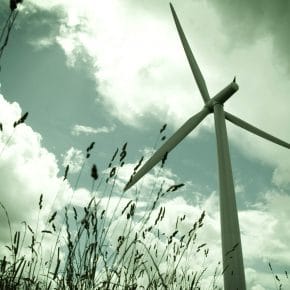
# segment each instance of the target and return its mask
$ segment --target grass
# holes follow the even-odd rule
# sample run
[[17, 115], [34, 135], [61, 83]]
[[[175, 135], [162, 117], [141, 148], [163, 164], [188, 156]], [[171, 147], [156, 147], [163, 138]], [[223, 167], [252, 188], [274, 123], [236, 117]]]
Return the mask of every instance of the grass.
[[[200, 289], [200, 283], [207, 269], [206, 267], [196, 271], [190, 269], [190, 260], [197, 255], [203, 255], [205, 260], [209, 251], [205, 243], [197, 244], [197, 233], [203, 225], [205, 212], [202, 212], [200, 218], [192, 223], [191, 227], [184, 232], [184, 222], [188, 222], [185, 215], [179, 216], [176, 221], [174, 230], [166, 234], [159, 225], [167, 216], [166, 207], [162, 205], [162, 199], [168, 194], [179, 189], [184, 184], [176, 184], [164, 189], [164, 182], [156, 191], [156, 184], [152, 191], [154, 198], [151, 203], [145, 202], [140, 198], [140, 192], [136, 191], [134, 198], [127, 198], [123, 192], [116, 194], [117, 189], [116, 184], [120, 168], [124, 166], [127, 153], [127, 142], [120, 150], [116, 150], [109, 163], [106, 173], [99, 174], [96, 164], [92, 164], [90, 174], [92, 179], [91, 194], [91, 199], [85, 207], [74, 207], [70, 201], [64, 210], [51, 212], [42, 229], [39, 218], [45, 207], [41, 193], [38, 202], [38, 222], [34, 230], [26, 221], [22, 222], [23, 231], [13, 231], [8, 213], [4, 205], [0, 202], [1, 208], [5, 214], [10, 234], [10, 244], [5, 245], [8, 254], [0, 258], [0, 289]], [[94, 146], [94, 141], [86, 150], [86, 159], [84, 163], [88, 162]], [[87, 167], [83, 165], [75, 185], [77, 190], [79, 180]], [[45, 250], [45, 243], [49, 240], [54, 240], [49, 251]], [[69, 166], [67, 165], [63, 179], [65, 183], [69, 175]], [[143, 160], [143, 156], [134, 169], [133, 175], [141, 165]], [[211, 289], [217, 289], [214, 278]], [[102, 185], [102, 191], [99, 190]]]

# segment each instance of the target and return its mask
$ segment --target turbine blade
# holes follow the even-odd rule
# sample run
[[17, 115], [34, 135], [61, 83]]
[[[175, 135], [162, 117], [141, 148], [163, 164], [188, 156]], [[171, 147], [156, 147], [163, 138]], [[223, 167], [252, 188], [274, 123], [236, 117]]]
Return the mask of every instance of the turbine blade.
[[170, 2], [170, 6], [176, 26], [186, 55], [193, 74], [203, 99], [205, 103], [210, 100], [210, 99], [207, 87], [205, 81], [197, 63], [192, 52], [182, 28], [177, 16], [177, 15], [172, 4]]
[[160, 161], [162, 160], [166, 153], [168, 153], [179, 143], [206, 117], [210, 112], [206, 109], [202, 109], [201, 111], [190, 118], [162, 145], [152, 156], [139, 170], [125, 186], [124, 191], [128, 190], [132, 186], [140, 179]]
[[287, 148], [290, 149], [290, 144], [261, 130], [246, 122], [231, 114], [227, 112], [225, 112], [225, 118], [229, 121], [238, 126], [246, 130], [263, 138], [277, 144]]

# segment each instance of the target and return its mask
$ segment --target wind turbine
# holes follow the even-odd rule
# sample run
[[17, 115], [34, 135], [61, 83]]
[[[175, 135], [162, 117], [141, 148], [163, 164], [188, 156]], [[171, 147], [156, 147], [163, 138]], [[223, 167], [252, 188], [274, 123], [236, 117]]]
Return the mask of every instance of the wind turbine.
[[212, 98], [210, 98], [206, 84], [201, 72], [188, 43], [172, 4], [170, 3], [172, 14], [192, 72], [204, 102], [204, 107], [196, 114], [190, 118], [166, 141], [126, 184], [124, 191], [128, 190], [132, 186], [160, 161], [169, 152], [187, 136], [195, 127], [199, 125], [208, 114], [213, 113], [214, 115], [218, 161], [219, 185], [221, 234], [222, 238], [222, 250], [224, 274], [224, 290], [245, 290], [246, 288], [241, 242], [233, 179], [229, 150], [225, 119], [242, 128], [263, 138], [289, 149], [290, 144], [279, 139], [259, 129], [231, 114], [223, 110], [223, 104], [239, 89], [235, 79], [227, 86]]

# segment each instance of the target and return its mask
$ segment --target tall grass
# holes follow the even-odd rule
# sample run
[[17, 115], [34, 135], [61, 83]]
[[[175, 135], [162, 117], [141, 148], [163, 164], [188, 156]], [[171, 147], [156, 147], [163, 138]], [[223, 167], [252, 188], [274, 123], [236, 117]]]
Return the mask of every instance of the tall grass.
[[[174, 230], [169, 234], [162, 231], [160, 224], [166, 217], [166, 207], [161, 204], [164, 196], [179, 189], [184, 184], [176, 184], [164, 189], [164, 182], [158, 189], [154, 188], [152, 203], [141, 201], [141, 191], [136, 191], [133, 198], [128, 198], [123, 191], [118, 191], [116, 184], [120, 168], [124, 166], [127, 153], [127, 142], [120, 151], [116, 150], [109, 163], [106, 173], [99, 173], [96, 165], [92, 164], [90, 174], [92, 179], [91, 194], [91, 199], [85, 207], [75, 207], [70, 201], [62, 211], [51, 212], [45, 224], [37, 222], [36, 228], [32, 228], [26, 221], [22, 223], [23, 230], [13, 231], [8, 213], [4, 204], [0, 204], [5, 214], [10, 232], [10, 243], [5, 246], [9, 254], [0, 258], [0, 289], [198, 289], [207, 267], [197, 271], [190, 269], [189, 260], [200, 254], [207, 258], [208, 250], [205, 243], [197, 244], [197, 232], [203, 225], [205, 212], [202, 212], [199, 219], [192, 222], [192, 226], [185, 233], [183, 224], [187, 218], [183, 215], [177, 218]], [[44, 208], [42, 193], [38, 201], [38, 220]], [[48, 255], [44, 248], [48, 237], [54, 241]], [[79, 180], [87, 167], [83, 165], [74, 187], [77, 189]], [[94, 142], [86, 150], [87, 163], [94, 146]], [[134, 169], [133, 175], [143, 162], [143, 156]], [[67, 166], [64, 176], [64, 183], [69, 175], [69, 166]], [[213, 281], [211, 289], [218, 289]]]

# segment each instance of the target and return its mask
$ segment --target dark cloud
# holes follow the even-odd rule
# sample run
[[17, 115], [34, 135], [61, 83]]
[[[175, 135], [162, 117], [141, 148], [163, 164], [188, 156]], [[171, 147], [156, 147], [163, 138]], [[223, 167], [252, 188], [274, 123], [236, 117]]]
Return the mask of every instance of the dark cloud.
[[41, 39], [45, 37], [54, 38], [59, 35], [59, 30], [60, 26], [65, 19], [65, 15], [60, 8], [51, 9], [50, 11], [44, 10], [39, 9], [41, 8], [37, 8], [33, 9], [31, 7], [28, 11], [28, 15], [23, 13], [19, 13], [18, 23], [18, 27], [23, 30], [26, 35], [27, 41]]
[[209, 1], [220, 15], [223, 25], [224, 31], [229, 34], [235, 45], [245, 45], [263, 37], [272, 37], [275, 51], [279, 56], [289, 72], [290, 70], [290, 59], [289, 55], [290, 47], [290, 36], [289, 32], [290, 24], [290, 1], [242, 0], [221, 0], [217, 1]]
[[[28, 2], [23, 10], [18, 13], [12, 29], [10, 33], [8, 44], [6, 48], [5, 54], [12, 50], [17, 41], [16, 49], [20, 46], [25, 43], [29, 43], [34, 46], [39, 47], [44, 46], [47, 42], [47, 45], [54, 43], [56, 38], [59, 34], [59, 30], [61, 25], [66, 19], [66, 15], [63, 10], [60, 6], [55, 7], [49, 10], [42, 9], [36, 6], [32, 3]], [[7, 18], [10, 13], [9, 6], [2, 2], [0, 5], [0, 18], [1, 30], [4, 29], [5, 22]], [[5, 59], [7, 56], [5, 55]]]

